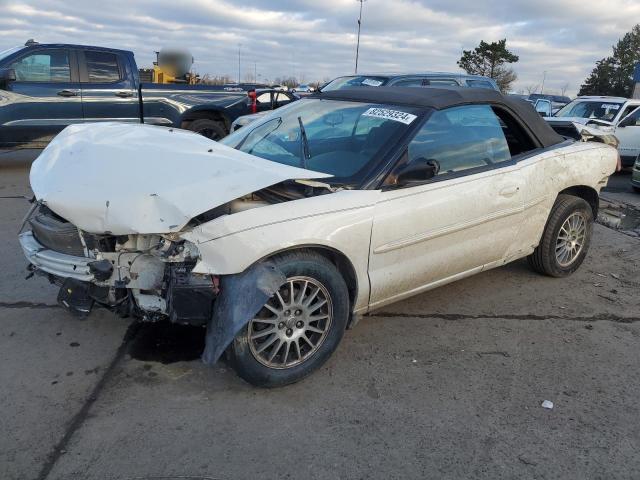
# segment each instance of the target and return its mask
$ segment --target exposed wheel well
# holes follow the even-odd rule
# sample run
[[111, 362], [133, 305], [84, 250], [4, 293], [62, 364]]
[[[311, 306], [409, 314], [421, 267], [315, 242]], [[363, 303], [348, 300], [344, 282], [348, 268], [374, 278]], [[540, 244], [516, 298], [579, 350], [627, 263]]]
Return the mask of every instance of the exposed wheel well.
[[228, 134], [230, 130], [231, 123], [227, 117], [222, 112], [214, 110], [199, 110], [195, 111], [190, 111], [184, 114], [181, 123], [181, 129], [188, 129], [190, 123], [195, 120], [202, 119], [210, 119], [221, 123], [224, 127], [224, 128]]
[[[348, 289], [351, 313], [356, 302], [356, 298], [358, 290], [358, 282], [356, 272], [351, 262], [343, 253], [329, 247], [318, 245], [307, 245], [287, 249], [272, 253], [267, 258], [289, 252], [311, 251], [322, 255], [334, 264], [344, 279]], [[354, 321], [352, 313], [349, 324]]]
[[587, 202], [591, 206], [593, 213], [594, 219], [596, 219], [598, 214], [599, 204], [599, 196], [597, 191], [591, 187], [587, 186], [572, 186], [558, 193], [563, 194], [570, 195], [581, 198]]

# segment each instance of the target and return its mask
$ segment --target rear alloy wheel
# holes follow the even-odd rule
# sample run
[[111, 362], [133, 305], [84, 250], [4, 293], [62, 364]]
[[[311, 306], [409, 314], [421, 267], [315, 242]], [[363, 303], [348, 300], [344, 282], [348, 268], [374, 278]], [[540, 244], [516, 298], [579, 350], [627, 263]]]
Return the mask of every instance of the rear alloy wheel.
[[528, 258], [529, 265], [536, 271], [554, 277], [563, 277], [571, 274], [581, 265], [588, 251], [591, 238], [594, 219], [591, 207], [586, 201], [580, 198], [563, 194], [558, 197], [552, 209], [540, 242], [534, 251]]
[[297, 252], [276, 257], [273, 262], [287, 277], [286, 281], [236, 337], [228, 350], [228, 357], [232, 366], [243, 379], [256, 386], [271, 387], [285, 385], [300, 380], [322, 365], [334, 351], [343, 336], [349, 314], [349, 301], [347, 287], [337, 268], [327, 258], [313, 252]]
[[217, 141], [225, 137], [227, 133], [224, 127], [220, 122], [209, 119], [199, 119], [195, 120], [188, 125], [187, 129], [204, 136], [210, 139]]

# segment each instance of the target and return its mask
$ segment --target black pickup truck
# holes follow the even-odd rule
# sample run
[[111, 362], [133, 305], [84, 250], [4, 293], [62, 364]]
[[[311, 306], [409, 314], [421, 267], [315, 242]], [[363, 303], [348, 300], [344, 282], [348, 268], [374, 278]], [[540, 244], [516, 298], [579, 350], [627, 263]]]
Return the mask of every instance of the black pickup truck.
[[0, 52], [0, 148], [42, 148], [59, 132], [69, 124], [99, 121], [110, 121], [144, 123], [188, 129], [217, 140], [228, 134], [232, 122], [239, 116], [277, 107], [287, 102], [271, 103], [256, 101], [263, 91], [224, 86], [141, 83], [133, 52], [108, 48], [65, 44], [41, 44], [29, 41], [25, 45]]

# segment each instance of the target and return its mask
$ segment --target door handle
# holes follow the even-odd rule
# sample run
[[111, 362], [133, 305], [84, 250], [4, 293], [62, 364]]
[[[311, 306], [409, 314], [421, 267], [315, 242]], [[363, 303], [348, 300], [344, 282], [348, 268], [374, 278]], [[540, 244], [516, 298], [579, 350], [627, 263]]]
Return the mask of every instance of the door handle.
[[115, 93], [115, 96], [122, 98], [128, 98], [133, 96], [133, 93], [129, 91], [120, 91]]
[[57, 93], [58, 96], [67, 97], [73, 97], [78, 95], [78, 91], [74, 90], [69, 90], [65, 89], [58, 92]]
[[510, 187], [506, 187], [501, 190], [500, 190], [499, 194], [504, 197], [510, 197], [514, 195], [518, 192], [520, 188], [517, 186], [508, 186]]

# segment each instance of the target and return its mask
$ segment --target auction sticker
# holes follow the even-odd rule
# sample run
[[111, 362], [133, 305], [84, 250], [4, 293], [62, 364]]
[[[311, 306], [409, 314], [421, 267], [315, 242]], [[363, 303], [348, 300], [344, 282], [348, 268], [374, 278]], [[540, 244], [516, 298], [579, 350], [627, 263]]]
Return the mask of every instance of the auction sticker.
[[380, 118], [396, 121], [403, 123], [407, 125], [411, 124], [418, 116], [412, 114], [400, 111], [382, 108], [375, 108], [375, 107], [367, 110], [361, 115], [366, 116]]

